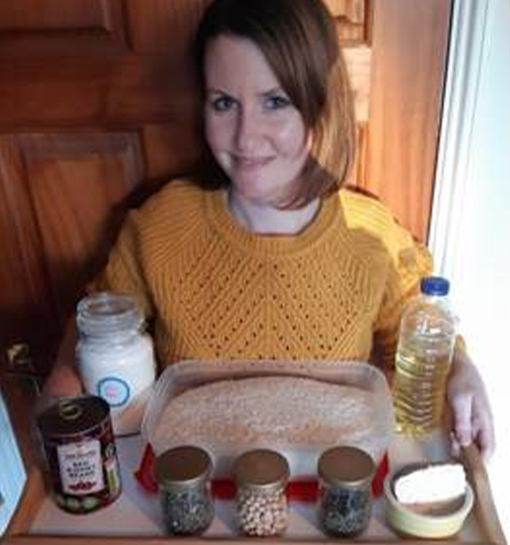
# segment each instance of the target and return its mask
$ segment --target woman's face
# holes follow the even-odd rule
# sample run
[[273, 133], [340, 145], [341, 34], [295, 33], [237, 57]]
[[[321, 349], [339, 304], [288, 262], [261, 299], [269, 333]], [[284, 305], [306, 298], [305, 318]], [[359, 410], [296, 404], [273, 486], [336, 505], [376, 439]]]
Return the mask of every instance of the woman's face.
[[230, 179], [234, 190], [255, 203], [275, 205], [287, 198], [291, 189], [302, 171], [308, 155], [306, 128], [300, 112], [295, 108], [281, 86], [258, 46], [250, 40], [228, 35], [222, 35], [212, 40], [208, 46], [205, 61], [206, 98], [205, 109], [205, 121], [207, 141], [218, 163]]

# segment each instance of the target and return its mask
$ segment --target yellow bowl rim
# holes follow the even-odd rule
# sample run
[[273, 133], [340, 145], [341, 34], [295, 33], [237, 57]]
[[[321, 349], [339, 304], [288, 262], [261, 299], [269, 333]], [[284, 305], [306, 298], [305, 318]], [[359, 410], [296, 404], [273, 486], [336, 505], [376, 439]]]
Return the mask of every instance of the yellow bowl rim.
[[385, 495], [391, 506], [408, 516], [425, 522], [439, 523], [456, 518], [454, 519], [464, 520], [470, 512], [474, 503], [474, 493], [470, 483], [466, 480], [466, 485], [465, 500], [460, 508], [451, 513], [443, 515], [430, 515], [418, 513], [408, 508], [397, 499], [394, 493], [392, 484], [395, 476], [400, 472], [387, 476], [384, 482], [384, 487]]

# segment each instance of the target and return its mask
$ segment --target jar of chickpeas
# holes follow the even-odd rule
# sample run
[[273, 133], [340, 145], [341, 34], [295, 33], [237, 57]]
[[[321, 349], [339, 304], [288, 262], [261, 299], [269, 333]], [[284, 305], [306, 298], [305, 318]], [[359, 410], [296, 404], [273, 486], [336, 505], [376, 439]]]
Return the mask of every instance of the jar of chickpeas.
[[244, 454], [237, 459], [234, 466], [234, 473], [237, 489], [237, 494], [236, 498], [238, 522], [241, 530], [246, 536], [275, 536], [283, 534], [286, 530], [288, 525], [288, 505], [285, 490], [289, 477], [289, 466], [286, 458], [274, 451], [266, 449], [257, 449]]

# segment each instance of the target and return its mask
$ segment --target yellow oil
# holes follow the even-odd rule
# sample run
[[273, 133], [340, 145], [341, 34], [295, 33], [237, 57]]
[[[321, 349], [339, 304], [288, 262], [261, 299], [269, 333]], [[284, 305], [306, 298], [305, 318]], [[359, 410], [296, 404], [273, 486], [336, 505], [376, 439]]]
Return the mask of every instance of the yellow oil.
[[430, 432], [442, 424], [445, 396], [446, 383], [450, 367], [452, 350], [451, 343], [447, 341], [440, 346], [435, 346], [433, 350], [415, 345], [401, 337], [397, 351], [396, 362], [396, 370], [393, 389], [395, 415], [398, 431], [406, 435], [419, 436]]

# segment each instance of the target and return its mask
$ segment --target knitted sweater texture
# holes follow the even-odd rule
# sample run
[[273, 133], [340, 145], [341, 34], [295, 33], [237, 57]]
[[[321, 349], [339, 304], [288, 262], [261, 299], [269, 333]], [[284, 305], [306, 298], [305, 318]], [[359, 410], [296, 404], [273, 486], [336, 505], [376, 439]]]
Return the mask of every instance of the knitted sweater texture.
[[154, 320], [155, 344], [160, 365], [166, 365], [182, 359], [219, 359], [368, 360], [374, 347], [387, 360], [392, 360], [403, 302], [416, 292], [420, 277], [430, 272], [430, 255], [395, 223], [387, 209], [377, 201], [345, 190], [324, 200], [315, 220], [297, 236], [258, 235], [248, 232], [233, 219], [226, 207], [223, 191], [203, 191], [186, 180], [177, 180], [170, 183], [141, 208], [129, 214], [105, 269], [94, 285], [96, 289], [108, 289], [133, 294], [141, 302], [148, 317]]

